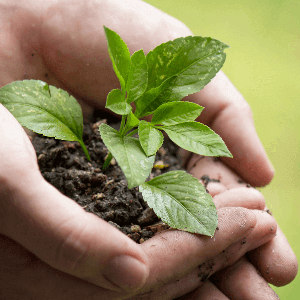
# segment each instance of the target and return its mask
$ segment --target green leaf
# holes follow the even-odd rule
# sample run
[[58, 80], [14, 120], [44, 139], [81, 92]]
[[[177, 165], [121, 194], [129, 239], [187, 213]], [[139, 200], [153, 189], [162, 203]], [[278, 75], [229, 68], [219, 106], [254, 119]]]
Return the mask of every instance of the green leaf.
[[147, 156], [149, 156], [154, 155], [157, 151], [162, 145], [163, 141], [163, 134], [158, 130], [153, 127], [149, 122], [142, 120], [139, 122], [138, 132], [141, 145], [145, 152]]
[[142, 184], [140, 187], [143, 197], [158, 216], [171, 227], [190, 232], [204, 235], [213, 236], [214, 233], [217, 226], [217, 212], [211, 196], [206, 191], [202, 184], [195, 178], [193, 176], [182, 171], [171, 171]]
[[[165, 81], [159, 86], [155, 88], [153, 88], [149, 90], [140, 97], [136, 102], [136, 108], [135, 115], [138, 119], [144, 116], [152, 114], [163, 102], [161, 102], [160, 94], [170, 86], [176, 78], [177, 77], [172, 77], [170, 78], [169, 78]], [[168, 101], [165, 98], [164, 102]]]
[[187, 122], [169, 126], [163, 126], [162, 128], [169, 136], [171, 140], [179, 146], [189, 151], [206, 156], [219, 156], [232, 157], [231, 153], [230, 153], [221, 137], [208, 127], [200, 123], [196, 122]]
[[115, 113], [121, 115], [126, 115], [130, 113], [132, 109], [132, 107], [127, 103], [124, 95], [121, 90], [117, 89], [113, 89], [108, 95], [107, 98], [106, 105], [105, 107], [109, 109]]
[[108, 149], [112, 154], [118, 163], [125, 175], [128, 182], [129, 189], [139, 185], [143, 183], [149, 175], [151, 171], [154, 161], [155, 156], [147, 157], [142, 148], [138, 139], [131, 137], [122, 137], [119, 132], [114, 129], [106, 124], [101, 124], [99, 128], [102, 139]]
[[160, 45], [152, 51], [148, 53], [147, 57], [148, 69], [148, 90], [160, 86], [163, 81], [173, 76], [177, 76], [176, 80], [160, 95], [158, 100], [163, 104], [166, 98], [168, 102], [177, 101], [190, 94], [200, 91], [216, 74], [221, 68], [225, 61], [226, 55], [223, 51], [229, 46], [215, 39], [205, 38], [198, 36], [188, 36], [190, 37], [179, 38]]
[[190, 121], [194, 121], [200, 114], [204, 108], [197, 104], [190, 102], [171, 102], [160, 105], [154, 113], [151, 122], [153, 124], [172, 125], [186, 122]]
[[128, 114], [127, 122], [127, 126], [130, 128], [137, 127], [140, 121], [135, 116], [131, 111], [129, 115]]
[[23, 126], [34, 131], [34, 132], [58, 139], [70, 141], [78, 141], [82, 147], [88, 159], [90, 159], [88, 152], [82, 140], [83, 126], [83, 120], [81, 108], [76, 99], [64, 91], [53, 86], [49, 86], [44, 82], [36, 80], [23, 80], [14, 82], [5, 86], [0, 89], [0, 101], [13, 115], [19, 122]]
[[113, 68], [120, 82], [121, 87], [123, 92], [125, 92], [126, 82], [127, 82], [128, 72], [131, 68], [130, 53], [126, 44], [117, 33], [104, 26], [104, 29], [108, 45], [108, 50], [113, 66]]
[[132, 55], [131, 60], [131, 68], [128, 77], [127, 86], [126, 84], [127, 96], [127, 102], [130, 103], [136, 101], [145, 91], [147, 87], [148, 79], [147, 61], [144, 53], [143, 50], [139, 50]]

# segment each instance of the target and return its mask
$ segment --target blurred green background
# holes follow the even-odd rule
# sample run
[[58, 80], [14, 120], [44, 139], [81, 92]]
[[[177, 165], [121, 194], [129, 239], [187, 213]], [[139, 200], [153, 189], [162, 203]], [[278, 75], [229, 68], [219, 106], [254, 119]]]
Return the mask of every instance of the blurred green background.
[[[276, 175], [271, 184], [261, 190], [264, 195], [269, 206], [289, 241], [299, 260], [300, 258], [300, 240], [298, 234], [300, 227], [300, 1], [284, 0], [253, 0], [249, 1], [223, 0], [202, 1], [198, 0], [147, 0], [145, 1], [182, 21], [192, 30], [195, 35], [208, 36], [218, 39], [230, 45], [231, 49], [226, 49], [227, 57], [223, 70], [250, 104], [252, 108], [256, 127], [262, 142], [276, 170]], [[300, 275], [292, 283], [284, 287], [274, 289], [282, 299], [296, 300], [300, 299]]]

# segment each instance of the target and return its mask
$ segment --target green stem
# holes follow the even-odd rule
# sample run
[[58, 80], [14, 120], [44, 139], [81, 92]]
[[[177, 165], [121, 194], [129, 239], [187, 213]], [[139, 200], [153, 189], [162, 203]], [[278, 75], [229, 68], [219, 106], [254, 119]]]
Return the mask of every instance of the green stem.
[[110, 163], [113, 157], [114, 156], [110, 153], [112, 152], [109, 152], [107, 157], [103, 165], [103, 170], [106, 170]]
[[129, 137], [133, 135], [138, 132], [138, 128], [134, 130], [126, 135], [126, 137]]
[[79, 141], [78, 141], [84, 152], [88, 160], [91, 161], [91, 159], [87, 149], [83, 141], [81, 140]]
[[124, 127], [126, 119], [126, 115], [122, 115], [122, 119], [119, 132], [120, 132], [121, 135], [123, 135]]

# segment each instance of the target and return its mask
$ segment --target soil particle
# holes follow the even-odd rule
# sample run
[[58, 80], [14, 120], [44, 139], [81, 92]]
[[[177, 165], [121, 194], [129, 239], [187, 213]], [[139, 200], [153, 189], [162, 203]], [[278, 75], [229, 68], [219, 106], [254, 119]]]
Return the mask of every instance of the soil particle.
[[270, 211], [272, 210], [266, 209], [265, 211], [272, 216], [273, 216], [272, 212]]
[[216, 179], [212, 179], [207, 175], [203, 175], [201, 178], [202, 181], [206, 189], [207, 187], [207, 185], [211, 182], [216, 182], [220, 183], [220, 180]]
[[245, 236], [241, 243], [241, 245], [247, 244], [246, 243], [246, 238]]
[[[86, 158], [80, 146], [77, 142], [60, 141], [53, 138], [48, 138], [41, 135], [37, 135], [33, 138], [32, 142], [37, 154], [39, 167], [44, 178], [61, 192], [75, 201], [87, 211], [94, 214], [108, 222], [138, 243], [143, 242], [150, 238], [157, 233], [170, 227], [160, 221], [152, 209], [148, 207], [137, 187], [132, 189], [128, 189], [126, 179], [117, 163], [115, 161], [103, 172], [103, 164], [108, 154], [108, 150], [103, 143], [98, 130], [100, 124], [108, 122], [104, 119], [102, 119], [93, 124], [84, 125], [83, 139], [88, 149], [91, 159], [90, 163]], [[166, 138], [163, 146], [159, 149], [155, 160], [161, 168], [153, 168], [149, 177], [152, 178], [166, 172], [174, 170], [183, 169], [177, 156], [178, 147]], [[112, 126], [118, 129], [118, 124]]]
[[213, 268], [215, 264], [213, 259], [211, 259], [200, 265], [199, 266], [199, 271], [200, 271], [198, 275], [201, 279], [200, 278], [201, 282], [205, 282], [208, 278], [211, 273], [212, 273], [213, 269]]

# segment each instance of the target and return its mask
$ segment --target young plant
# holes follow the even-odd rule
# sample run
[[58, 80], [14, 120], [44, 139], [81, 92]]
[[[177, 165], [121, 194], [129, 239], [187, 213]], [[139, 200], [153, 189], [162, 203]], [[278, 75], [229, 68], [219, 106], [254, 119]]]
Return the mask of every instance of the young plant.
[[[163, 131], [168, 134], [171, 140], [181, 147], [192, 152], [208, 156], [223, 156], [232, 157], [222, 139], [208, 127], [195, 121], [204, 108], [192, 102], [180, 101], [183, 97], [201, 90], [219, 71], [225, 60], [224, 49], [229, 46], [215, 39], [192, 36], [181, 38], [162, 44], [145, 56], [143, 50], [139, 50], [131, 56], [127, 46], [118, 34], [104, 26], [110, 57], [121, 88], [112, 90], [107, 97], [106, 107], [122, 117], [119, 132], [106, 124], [101, 124], [99, 128], [102, 139], [110, 152], [104, 164], [104, 169], [108, 166], [113, 156], [116, 160], [127, 178], [129, 189], [138, 186], [148, 204], [162, 220], [172, 227], [190, 232], [213, 236], [217, 225], [217, 212], [211, 197], [197, 179], [183, 171], [174, 171], [166, 173], [146, 182], [154, 164], [155, 154], [163, 143]], [[59, 139], [79, 142], [86, 156], [91, 160], [82, 139], [83, 118], [80, 107], [76, 100], [66, 92], [36, 80], [25, 80], [12, 83], [0, 89], [0, 102], [14, 115], [21, 125], [41, 134]], [[153, 115], [150, 122], [140, 119], [149, 115]], [[131, 103], [135, 104], [136, 110], [132, 111]], [[140, 138], [132, 137], [136, 132]]]
[[[122, 120], [119, 132], [106, 124], [101, 124], [99, 129], [102, 138], [110, 153], [105, 163], [105, 167], [114, 156], [127, 178], [129, 188], [138, 186], [148, 204], [163, 221], [174, 228], [212, 236], [217, 226], [217, 213], [211, 197], [199, 181], [183, 171], [172, 171], [145, 182], [152, 169], [156, 153], [163, 143], [163, 131], [168, 134], [169, 138], [180, 147], [195, 153], [207, 156], [232, 156], [220, 136], [204, 125], [195, 121], [204, 108], [192, 102], [180, 101], [186, 96], [199, 91], [213, 78], [223, 65], [226, 56], [223, 51], [229, 46], [217, 40], [195, 36], [180, 38], [161, 44], [145, 56], [143, 50], [136, 51], [131, 57], [127, 46], [118, 34], [104, 26], [108, 46], [108, 50], [114, 70], [119, 80], [121, 88], [112, 90], [107, 97], [106, 107], [117, 114], [122, 115]], [[149, 115], [153, 115], [150, 122], [140, 119]], [[132, 137], [134, 133], [138, 133], [139, 138]], [[133, 113], [131, 103], [136, 105]]]

